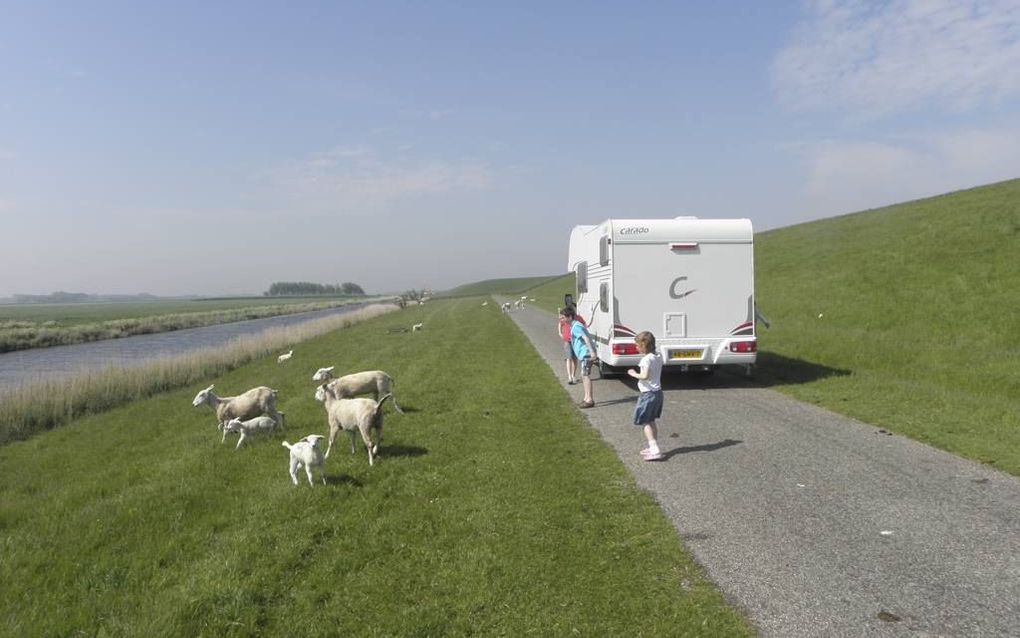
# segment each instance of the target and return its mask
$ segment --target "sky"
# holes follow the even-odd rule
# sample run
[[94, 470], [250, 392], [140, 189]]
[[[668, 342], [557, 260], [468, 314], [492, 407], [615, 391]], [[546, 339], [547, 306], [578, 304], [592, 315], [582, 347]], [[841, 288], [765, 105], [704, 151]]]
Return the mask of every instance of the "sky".
[[481, 279], [564, 274], [570, 228], [611, 218], [746, 217], [761, 231], [1020, 177], [1020, 0], [854, 0], [674, 2], [443, 2], [9, 2], [0, 2], [0, 296], [65, 291], [99, 294], [216, 295], [262, 294], [274, 281], [354, 282], [370, 293], [449, 288]]

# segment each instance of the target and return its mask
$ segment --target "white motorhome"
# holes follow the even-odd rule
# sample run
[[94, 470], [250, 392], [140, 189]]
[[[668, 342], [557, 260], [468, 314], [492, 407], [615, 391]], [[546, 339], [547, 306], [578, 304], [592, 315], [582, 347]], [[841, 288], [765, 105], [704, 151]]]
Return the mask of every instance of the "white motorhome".
[[750, 373], [757, 355], [753, 265], [753, 229], [749, 219], [704, 219], [681, 217], [673, 219], [609, 219], [597, 225], [575, 226], [569, 240], [568, 269], [576, 274], [576, 304], [578, 313], [588, 324], [604, 373], [618, 372], [612, 368], [636, 366], [640, 359], [633, 337], [644, 329], [653, 333], [665, 366], [709, 371], [723, 364], [740, 364]]

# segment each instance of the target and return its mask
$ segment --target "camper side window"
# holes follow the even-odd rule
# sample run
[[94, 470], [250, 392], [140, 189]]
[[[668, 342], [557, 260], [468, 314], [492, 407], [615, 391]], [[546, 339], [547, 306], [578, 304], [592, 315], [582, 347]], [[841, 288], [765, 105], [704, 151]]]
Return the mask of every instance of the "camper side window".
[[587, 262], [580, 262], [576, 268], [576, 282], [577, 290], [579, 297], [582, 293], [586, 293], [588, 289], [587, 284]]
[[600, 285], [600, 298], [600, 312], [609, 312], [609, 299], [608, 282], [602, 282]]
[[609, 236], [602, 236], [600, 239], [599, 249], [600, 251], [600, 266], [607, 266], [609, 262]]

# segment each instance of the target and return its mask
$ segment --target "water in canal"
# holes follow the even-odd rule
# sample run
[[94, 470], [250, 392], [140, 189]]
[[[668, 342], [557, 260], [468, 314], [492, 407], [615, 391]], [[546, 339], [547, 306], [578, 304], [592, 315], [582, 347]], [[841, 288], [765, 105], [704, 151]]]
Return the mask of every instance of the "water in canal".
[[235, 322], [155, 334], [150, 334], [71, 345], [17, 351], [0, 354], [0, 393], [25, 383], [71, 373], [86, 368], [103, 368], [113, 365], [139, 363], [146, 360], [220, 346], [239, 336], [257, 334], [269, 329], [296, 325], [329, 316], [346, 313], [362, 308], [362, 303], [336, 308]]

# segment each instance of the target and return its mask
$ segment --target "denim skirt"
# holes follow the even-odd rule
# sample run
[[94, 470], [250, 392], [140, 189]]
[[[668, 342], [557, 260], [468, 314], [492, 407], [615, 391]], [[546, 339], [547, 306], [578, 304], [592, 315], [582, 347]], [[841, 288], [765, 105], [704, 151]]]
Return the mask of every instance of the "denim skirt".
[[642, 426], [651, 423], [661, 417], [664, 398], [662, 390], [656, 391], [642, 392], [639, 397], [635, 408], [633, 424], [638, 426]]

